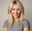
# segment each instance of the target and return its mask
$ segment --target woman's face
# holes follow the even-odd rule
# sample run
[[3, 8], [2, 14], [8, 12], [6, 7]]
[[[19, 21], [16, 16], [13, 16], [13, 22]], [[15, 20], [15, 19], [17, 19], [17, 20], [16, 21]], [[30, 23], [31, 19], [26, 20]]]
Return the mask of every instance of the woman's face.
[[18, 18], [20, 15], [20, 9], [19, 5], [15, 4], [12, 9], [12, 15], [14, 18]]

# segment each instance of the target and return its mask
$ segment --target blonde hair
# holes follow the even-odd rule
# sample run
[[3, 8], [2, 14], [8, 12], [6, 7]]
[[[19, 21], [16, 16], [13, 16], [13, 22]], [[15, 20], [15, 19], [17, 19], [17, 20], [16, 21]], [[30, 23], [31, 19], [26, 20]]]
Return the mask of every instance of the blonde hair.
[[12, 9], [13, 5], [17, 4], [20, 5], [21, 10], [21, 14], [19, 18], [18, 17], [18, 22], [20, 26], [23, 22], [23, 18], [24, 12], [24, 8], [22, 4], [19, 0], [13, 0], [9, 6], [8, 9], [8, 17], [9, 15], [8, 20], [8, 25], [11, 26], [13, 25], [14, 21], [14, 19], [11, 14]]

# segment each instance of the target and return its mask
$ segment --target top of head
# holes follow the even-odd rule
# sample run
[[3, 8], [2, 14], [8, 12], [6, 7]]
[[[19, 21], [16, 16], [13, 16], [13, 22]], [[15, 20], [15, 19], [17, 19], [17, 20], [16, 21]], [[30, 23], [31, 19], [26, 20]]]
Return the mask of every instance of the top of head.
[[20, 1], [18, 0], [11, 0], [14, 1]]
[[15, 3], [20, 0], [12, 0], [13, 3]]
[[12, 0], [15, 1], [20, 1], [18, 0]]

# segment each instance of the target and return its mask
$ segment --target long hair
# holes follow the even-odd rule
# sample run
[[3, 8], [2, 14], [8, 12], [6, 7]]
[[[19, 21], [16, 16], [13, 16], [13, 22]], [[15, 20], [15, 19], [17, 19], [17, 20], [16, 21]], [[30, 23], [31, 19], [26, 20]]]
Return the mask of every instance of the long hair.
[[14, 24], [14, 20], [15, 20], [11, 14], [12, 8], [15, 4], [18, 4], [20, 6], [21, 10], [20, 17], [19, 15], [18, 21], [19, 27], [23, 22], [23, 18], [24, 12], [24, 8], [22, 4], [19, 0], [13, 0], [9, 6], [8, 9], [8, 25], [11, 26]]

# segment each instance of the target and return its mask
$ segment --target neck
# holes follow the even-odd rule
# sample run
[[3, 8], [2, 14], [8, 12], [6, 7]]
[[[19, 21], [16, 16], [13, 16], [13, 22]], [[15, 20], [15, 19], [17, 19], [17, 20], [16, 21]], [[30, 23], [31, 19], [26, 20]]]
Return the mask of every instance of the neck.
[[18, 18], [15, 18], [15, 22], [17, 23], [18, 22]]

